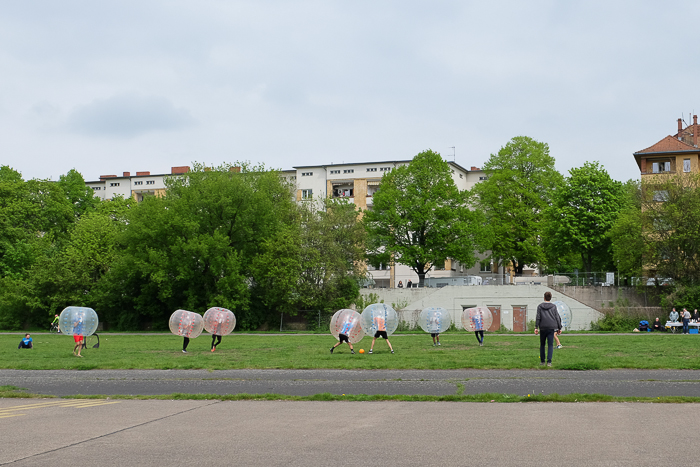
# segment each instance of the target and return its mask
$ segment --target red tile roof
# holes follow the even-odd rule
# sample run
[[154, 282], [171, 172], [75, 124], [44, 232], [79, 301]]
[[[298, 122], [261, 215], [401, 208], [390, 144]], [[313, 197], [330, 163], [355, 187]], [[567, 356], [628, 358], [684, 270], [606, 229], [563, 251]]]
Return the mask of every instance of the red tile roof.
[[669, 135], [655, 144], [647, 148], [634, 153], [634, 155], [648, 153], [661, 153], [666, 152], [671, 153], [676, 152], [695, 151], [700, 152], [700, 149], [685, 143], [672, 136]]

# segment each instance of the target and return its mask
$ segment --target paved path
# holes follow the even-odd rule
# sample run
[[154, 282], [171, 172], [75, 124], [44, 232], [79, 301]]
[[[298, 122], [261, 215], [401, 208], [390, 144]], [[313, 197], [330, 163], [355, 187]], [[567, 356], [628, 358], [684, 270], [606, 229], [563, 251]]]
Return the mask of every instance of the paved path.
[[97, 465], [105, 467], [142, 466], [340, 466], [428, 466], [432, 465], [487, 466], [693, 466], [698, 464], [694, 449], [700, 405], [595, 403], [575, 404], [531, 403], [507, 404], [471, 403], [229, 401], [81, 401], [0, 399], [0, 465], [25, 466], [47, 465], [54, 466]]
[[618, 396], [650, 397], [669, 396], [689, 396], [700, 397], [700, 370], [630, 370], [574, 371], [544, 369], [540, 370], [232, 370], [218, 371], [196, 370], [92, 370], [88, 371], [58, 370], [31, 371], [19, 370], [0, 370], [0, 385], [12, 385], [25, 388], [34, 393], [61, 396], [76, 394], [133, 395], [147, 395], [181, 393], [207, 394], [268, 393], [304, 396], [327, 392], [334, 394], [379, 394], [436, 395], [494, 393], [517, 394], [544, 394], [597, 393]]

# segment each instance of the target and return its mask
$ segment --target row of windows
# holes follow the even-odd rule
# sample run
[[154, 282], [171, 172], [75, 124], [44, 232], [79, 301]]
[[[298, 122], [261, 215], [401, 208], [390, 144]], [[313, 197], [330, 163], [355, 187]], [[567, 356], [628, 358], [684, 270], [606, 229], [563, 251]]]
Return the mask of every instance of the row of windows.
[[303, 172], [302, 171], [301, 176], [313, 176], [313, 172]]
[[[342, 170], [336, 169], [332, 170], [330, 170], [330, 175], [340, 174]], [[354, 173], [354, 169], [344, 169], [342, 172], [345, 174], [349, 174]], [[376, 167], [372, 167], [365, 170], [368, 172], [377, 172], [378, 169]], [[380, 166], [379, 171], [390, 171], [392, 167], [381, 167]], [[312, 175], [312, 172], [308, 174]], [[304, 173], [301, 174], [304, 175]]]

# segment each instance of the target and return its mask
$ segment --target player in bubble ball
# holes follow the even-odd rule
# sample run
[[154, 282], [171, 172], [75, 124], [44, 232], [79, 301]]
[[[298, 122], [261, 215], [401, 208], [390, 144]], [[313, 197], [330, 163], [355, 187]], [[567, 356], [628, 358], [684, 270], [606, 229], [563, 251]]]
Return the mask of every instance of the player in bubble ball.
[[378, 337], [384, 338], [388, 345], [390, 349], [392, 354], [394, 353], [393, 347], [388, 339], [388, 335], [386, 329], [386, 321], [384, 317], [376, 314], [373, 318], [373, 325], [377, 330], [374, 335], [369, 352], [371, 354], [373, 353], [373, 349], [375, 342]]
[[350, 343], [349, 339], [349, 335], [352, 330], [352, 321], [347, 319], [343, 324], [340, 330], [339, 335], [339, 340], [330, 350], [331, 355], [335, 348], [345, 342], [349, 345], [352, 354], [355, 354], [352, 343]]
[[430, 316], [428, 324], [428, 328], [431, 332], [431, 336], [433, 340], [433, 346], [440, 346], [439, 332], [440, 326], [440, 319], [438, 311], [434, 311]]

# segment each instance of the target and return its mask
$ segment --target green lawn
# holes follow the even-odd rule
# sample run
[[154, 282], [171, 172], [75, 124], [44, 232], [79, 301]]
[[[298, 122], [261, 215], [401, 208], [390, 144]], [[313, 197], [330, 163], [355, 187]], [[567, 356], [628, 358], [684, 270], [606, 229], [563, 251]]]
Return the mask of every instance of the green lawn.
[[[539, 337], [487, 333], [484, 347], [479, 347], [473, 333], [449, 332], [442, 335], [442, 347], [433, 347], [429, 334], [403, 334], [390, 337], [396, 353], [391, 355], [385, 342], [378, 340], [373, 354], [350, 354], [347, 345], [340, 346], [332, 356], [328, 349], [337, 341], [330, 335], [258, 334], [225, 336], [216, 353], [209, 352], [210, 336], [206, 334], [191, 340], [187, 355], [181, 352], [182, 338], [171, 335], [129, 335], [101, 334], [100, 349], [83, 350], [84, 359], [72, 356], [73, 338], [68, 336], [33, 333], [35, 348], [31, 350], [17, 350], [21, 335], [0, 335], [0, 368], [6, 369], [249, 369], [524, 369], [537, 367], [539, 363]], [[601, 335], [562, 334], [563, 349], [554, 352], [554, 369], [584, 369], [637, 368], [700, 369], [700, 335], [643, 334]], [[372, 339], [365, 337], [355, 348], [368, 350]]]

